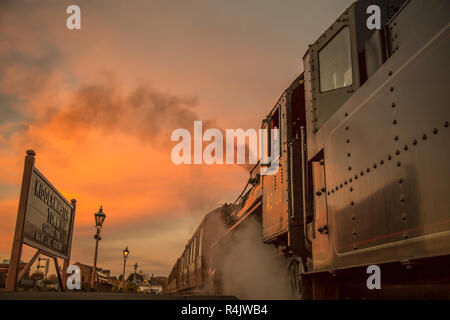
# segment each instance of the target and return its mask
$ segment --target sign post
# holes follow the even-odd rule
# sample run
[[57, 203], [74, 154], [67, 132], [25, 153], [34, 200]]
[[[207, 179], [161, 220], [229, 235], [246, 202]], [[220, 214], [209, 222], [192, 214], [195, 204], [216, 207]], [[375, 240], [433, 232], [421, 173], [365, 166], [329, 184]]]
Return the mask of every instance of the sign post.
[[[59, 192], [34, 166], [36, 153], [32, 150], [27, 150], [26, 155], [17, 218], [6, 285], [6, 291], [15, 291], [17, 282], [23, 277], [41, 253], [50, 257], [54, 260], [59, 282], [60, 289], [65, 289], [65, 285], [64, 281], [66, 278], [65, 270], [68, 266], [70, 257], [76, 201], [68, 202]], [[24, 268], [20, 274], [18, 274], [20, 261], [22, 253], [23, 244], [26, 244], [37, 249], [36, 253]], [[63, 275], [61, 275], [57, 259], [58, 257], [64, 259], [63, 270]]]
[[72, 199], [71, 202], [71, 203], [73, 210], [73, 220], [71, 225], [70, 236], [70, 242], [69, 240], [70, 245], [69, 250], [69, 254], [67, 258], [65, 260], [64, 258], [63, 267], [62, 273], [63, 271], [62, 277], [63, 287], [62, 287], [65, 291], [67, 288], [66, 289], [67, 279], [67, 270], [69, 266], [71, 249], [72, 240], [73, 232], [74, 221], [76, 208], [76, 199]]

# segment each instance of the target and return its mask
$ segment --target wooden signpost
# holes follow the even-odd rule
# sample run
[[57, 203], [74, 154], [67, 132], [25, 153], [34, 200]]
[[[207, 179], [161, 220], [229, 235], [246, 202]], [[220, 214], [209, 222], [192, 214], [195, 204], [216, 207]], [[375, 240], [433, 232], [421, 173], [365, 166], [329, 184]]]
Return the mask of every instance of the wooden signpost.
[[[36, 153], [29, 149], [26, 153], [24, 169], [19, 202], [18, 212], [6, 284], [6, 291], [15, 291], [17, 282], [22, 279], [36, 259], [42, 254], [52, 258], [55, 264], [60, 290], [65, 289], [66, 277], [66, 271], [69, 264], [71, 249], [76, 203], [75, 198], [68, 202], [61, 194], [34, 166]], [[19, 266], [22, 254], [23, 243], [37, 249], [36, 253], [19, 273]], [[62, 258], [64, 262], [61, 274], [57, 258]]]

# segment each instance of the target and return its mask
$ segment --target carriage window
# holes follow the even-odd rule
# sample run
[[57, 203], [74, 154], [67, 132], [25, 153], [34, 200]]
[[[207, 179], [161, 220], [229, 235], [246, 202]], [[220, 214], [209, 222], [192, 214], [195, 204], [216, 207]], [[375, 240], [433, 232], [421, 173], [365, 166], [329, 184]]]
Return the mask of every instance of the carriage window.
[[348, 27], [344, 27], [319, 53], [320, 86], [320, 91], [323, 92], [345, 87], [352, 85], [353, 81], [352, 76], [351, 53], [350, 36], [350, 31]]

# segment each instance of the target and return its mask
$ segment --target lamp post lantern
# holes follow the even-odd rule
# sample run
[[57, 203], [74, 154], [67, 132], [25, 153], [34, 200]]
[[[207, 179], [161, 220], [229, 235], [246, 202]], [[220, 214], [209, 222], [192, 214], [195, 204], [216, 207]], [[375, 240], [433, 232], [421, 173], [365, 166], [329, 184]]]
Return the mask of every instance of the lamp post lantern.
[[106, 216], [103, 212], [102, 206], [100, 206], [100, 208], [98, 212], [94, 214], [95, 220], [96, 226], [95, 224], [96, 230], [96, 235], [95, 233], [94, 238], [96, 241], [95, 252], [94, 257], [94, 261], [91, 279], [91, 288], [94, 288], [95, 284], [96, 266], [97, 263], [98, 245], [99, 240], [101, 240], [100, 233], [101, 228], [106, 217]]
[[126, 288], [125, 285], [125, 278], [126, 262], [127, 258], [129, 254], [129, 251], [127, 246], [125, 250], [123, 250], [123, 257], [124, 263], [123, 267], [122, 284], [122, 288], [124, 292]]

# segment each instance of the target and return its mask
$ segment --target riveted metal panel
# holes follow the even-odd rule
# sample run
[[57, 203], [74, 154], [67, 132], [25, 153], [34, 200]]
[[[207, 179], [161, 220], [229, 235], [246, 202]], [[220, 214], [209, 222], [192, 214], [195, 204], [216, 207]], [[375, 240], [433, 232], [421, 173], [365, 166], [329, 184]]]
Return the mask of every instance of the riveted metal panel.
[[[421, 13], [428, 16], [418, 28], [417, 32], [351, 97], [321, 129], [323, 136], [329, 137], [325, 144], [325, 156], [328, 165], [326, 174], [329, 217], [331, 221], [330, 235], [333, 239], [336, 255], [330, 268], [338, 268], [364, 264], [400, 260], [406, 258], [450, 254], [450, 201], [447, 194], [450, 189], [450, 162], [448, 144], [450, 136], [448, 124], [450, 113], [448, 106], [450, 95], [448, 88], [449, 79], [448, 75], [450, 50], [448, 20], [449, 2], [438, 11], [430, 10]], [[400, 15], [409, 11], [401, 10]]]
[[288, 178], [287, 177], [287, 127], [287, 90], [282, 95], [270, 114], [267, 116], [270, 117], [278, 110], [279, 114], [280, 132], [280, 139], [281, 151], [279, 161], [279, 167], [277, 172], [272, 175], [263, 175], [262, 180], [263, 192], [262, 211], [263, 241], [267, 242], [289, 230]]
[[[375, 101], [370, 101], [364, 107], [351, 116], [347, 114], [347, 119], [330, 137], [328, 152], [331, 159], [329, 190], [334, 189], [330, 196], [330, 204], [333, 212], [336, 235], [336, 248], [338, 252], [344, 252], [356, 249], [361, 241], [376, 238], [379, 232], [389, 224], [388, 219], [394, 217], [386, 212], [386, 208], [395, 209], [391, 204], [396, 204], [384, 198], [384, 193], [376, 192], [394, 185], [391, 180], [395, 179], [395, 169], [392, 156], [393, 136], [393, 127], [390, 120], [391, 112], [387, 107], [383, 108]], [[380, 93], [380, 99], [385, 99], [384, 93]], [[391, 190], [389, 197], [395, 191]]]
[[[410, 37], [414, 37], [415, 33], [411, 30], [416, 30], [419, 26], [424, 24], [435, 14], [441, 10], [445, 9], [444, 7], [448, 1], [446, 0], [435, 0], [431, 1], [427, 0], [415, 0], [413, 5], [406, 4], [401, 9], [388, 24], [388, 28], [390, 37], [390, 53], [392, 54], [396, 52], [402, 45], [408, 41]], [[422, 14], [425, 12], [430, 14]]]
[[323, 188], [326, 188], [325, 173], [327, 162], [322, 159], [320, 161], [312, 162], [313, 178], [314, 176], [313, 186], [315, 193], [314, 197], [315, 219], [314, 227], [319, 232], [315, 232], [315, 236], [312, 240], [312, 247], [313, 267], [315, 270], [322, 269], [326, 269], [332, 261], [333, 254], [331, 240], [329, 235], [330, 230], [328, 210], [327, 207], [327, 199], [324, 192], [322, 192]]

